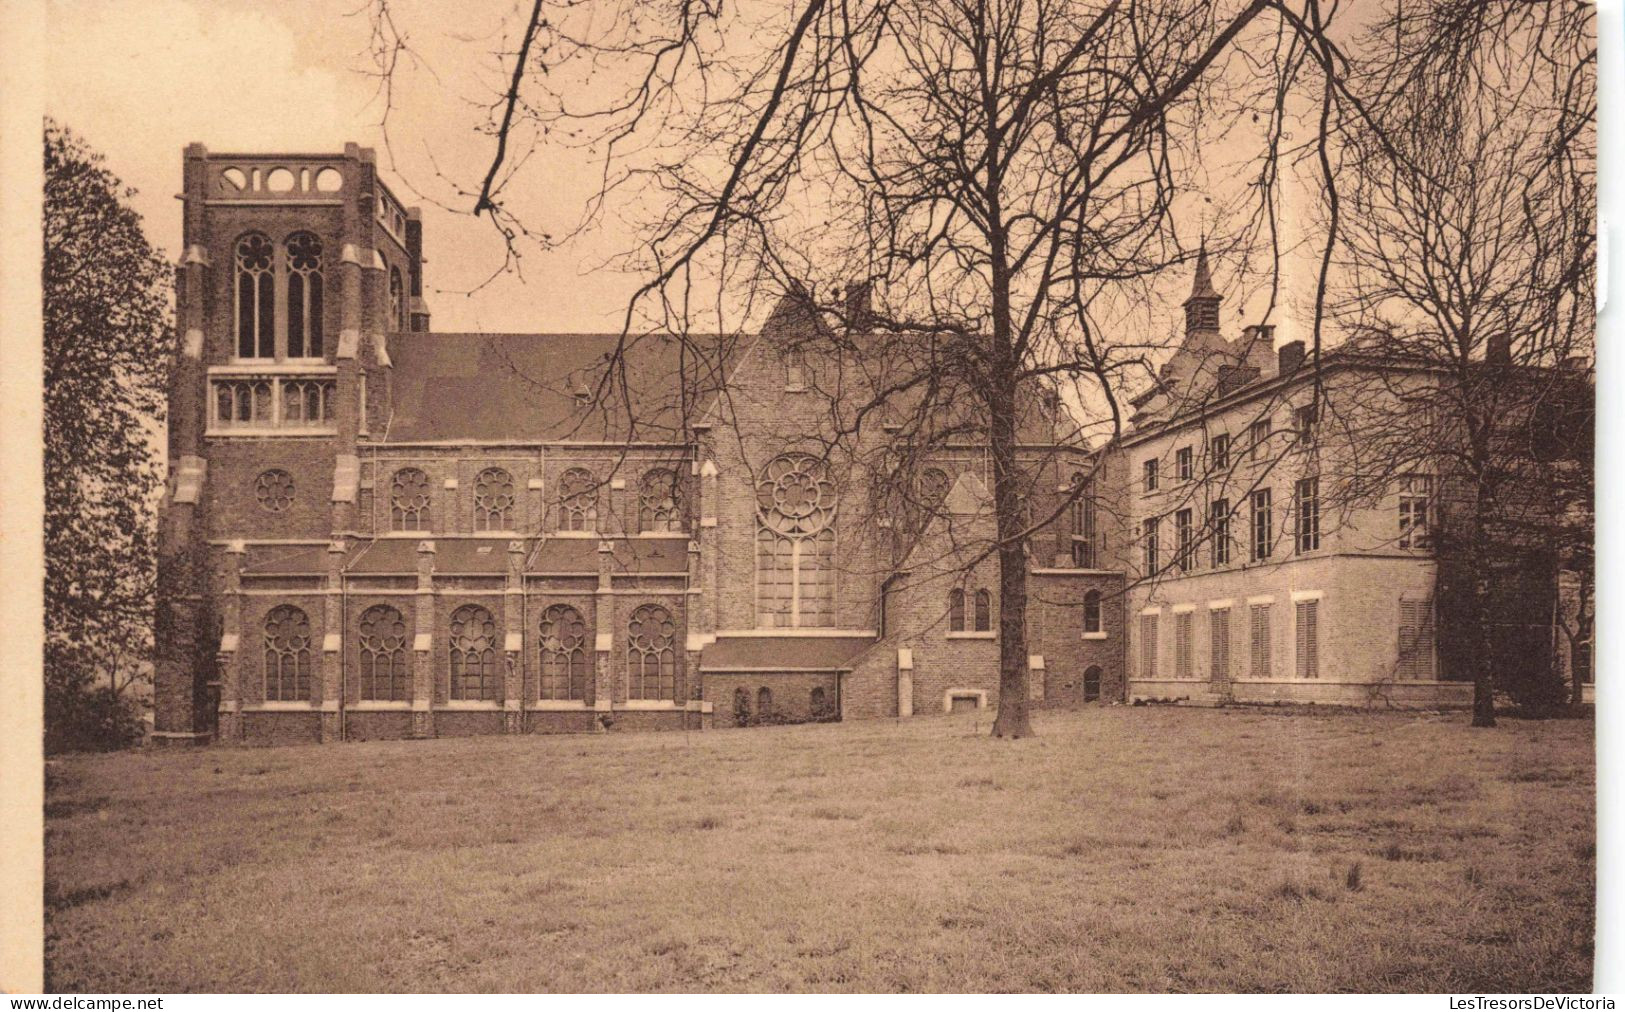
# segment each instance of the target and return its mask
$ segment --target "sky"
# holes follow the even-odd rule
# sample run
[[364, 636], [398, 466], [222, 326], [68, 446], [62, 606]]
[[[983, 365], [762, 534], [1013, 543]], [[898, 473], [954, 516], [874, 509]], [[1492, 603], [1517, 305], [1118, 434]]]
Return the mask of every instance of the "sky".
[[[496, 54], [508, 50], [525, 14], [512, 0], [394, 0], [400, 23], [427, 62], [400, 73], [385, 135], [385, 106], [368, 52], [371, 29], [366, 0], [282, 0], [273, 4], [239, 0], [51, 0], [48, 27], [48, 112], [106, 155], [111, 169], [138, 192], [133, 201], [154, 243], [173, 259], [180, 245], [181, 205], [177, 198], [184, 145], [195, 141], [217, 151], [340, 151], [347, 140], [376, 148], [383, 176], [405, 203], [423, 207], [428, 295], [435, 331], [618, 331], [625, 304], [638, 279], [609, 266], [627, 233], [610, 226], [591, 230], [558, 250], [527, 252], [516, 271], [504, 271], [504, 246], [487, 219], [469, 216], [472, 200], [449, 181], [478, 181], [494, 150], [493, 140], [476, 132], [510, 70]], [[563, 235], [578, 221], [593, 167], [584, 154], [555, 151], [551, 165], [530, 164], [523, 192], [514, 194], [529, 224]], [[1264, 305], [1255, 290], [1245, 298], [1227, 285], [1227, 264], [1215, 263], [1218, 284], [1226, 293], [1225, 330], [1234, 336]], [[1174, 275], [1163, 286], [1167, 302], [1152, 313], [1157, 326], [1174, 327], [1190, 279]], [[1278, 342], [1302, 335], [1289, 310], [1276, 314]]]

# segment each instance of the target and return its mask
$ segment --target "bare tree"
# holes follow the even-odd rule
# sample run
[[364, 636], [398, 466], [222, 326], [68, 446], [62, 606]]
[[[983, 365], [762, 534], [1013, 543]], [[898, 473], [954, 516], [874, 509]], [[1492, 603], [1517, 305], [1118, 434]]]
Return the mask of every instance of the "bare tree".
[[[1590, 5], [1437, 0], [1393, 5], [1369, 30], [1346, 77], [1341, 112], [1342, 169], [1333, 180], [1342, 213], [1333, 224], [1342, 281], [1334, 293], [1335, 309], [1361, 333], [1353, 346], [1363, 353], [1410, 364], [1413, 371], [1373, 374], [1369, 395], [1344, 406], [1358, 459], [1344, 465], [1348, 496], [1386, 495], [1399, 475], [1437, 475], [1443, 520], [1433, 538], [1442, 565], [1460, 573], [1460, 605], [1451, 616], [1465, 633], [1460, 653], [1475, 682], [1474, 725], [1492, 726], [1499, 653], [1493, 634], [1496, 585], [1510, 572], [1536, 566], [1535, 553], [1552, 553], [1563, 520], [1555, 489], [1574, 482], [1555, 462], [1576, 460], [1574, 451], [1552, 452], [1550, 418], [1568, 413], [1591, 357], [1594, 319], [1595, 55]], [[1561, 439], [1590, 438], [1570, 423]]]
[[[914, 498], [920, 461], [955, 443], [978, 442], [988, 455], [996, 526], [984, 549], [998, 558], [1001, 668], [997, 736], [1029, 735], [1026, 632], [1028, 538], [1070, 503], [1032, 501], [1040, 461], [1022, 458], [1024, 415], [1054, 438], [1068, 406], [1089, 405], [1107, 419], [1094, 434], [1101, 445], [1122, 431], [1121, 391], [1143, 378], [1163, 339], [1105, 339], [1102, 323], [1148, 293], [1157, 272], [1191, 255], [1177, 235], [1174, 205], [1197, 154], [1194, 108], [1212, 99], [1238, 38], [1272, 38], [1257, 22], [1270, 0], [1233, 5], [1133, 0], [871, 0], [862, 3], [806, 0], [789, 11], [693, 3], [625, 3], [587, 11], [574, 3], [537, 0], [516, 49], [509, 89], [491, 111], [497, 152], [475, 202], [513, 240], [536, 232], [509, 213], [504, 197], [535, 146], [569, 136], [602, 158], [603, 181], [586, 221], [616, 192], [637, 191], [651, 223], [638, 244], [648, 275], [627, 311], [627, 329], [643, 314], [683, 334], [707, 286], [786, 294], [807, 307], [800, 352], [867, 373], [850, 410], [827, 426], [821, 436], [849, 453], [878, 452], [870, 479], [893, 486], [879, 500]], [[873, 299], [821, 296], [817, 277], [853, 282]], [[385, 3], [374, 18], [390, 59], [402, 45]], [[884, 440], [862, 438], [883, 425]]]

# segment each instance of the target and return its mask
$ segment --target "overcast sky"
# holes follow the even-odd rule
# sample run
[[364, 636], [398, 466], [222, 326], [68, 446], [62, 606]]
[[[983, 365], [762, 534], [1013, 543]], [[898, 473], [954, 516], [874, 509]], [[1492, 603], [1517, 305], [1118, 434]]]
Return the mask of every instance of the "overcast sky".
[[[339, 151], [347, 140], [376, 148], [385, 177], [405, 202], [424, 207], [428, 296], [437, 331], [600, 331], [617, 329], [634, 280], [604, 266], [626, 235], [613, 227], [597, 229], [564, 250], [526, 255], [521, 276], [505, 273], [481, 285], [502, 267], [502, 245], [487, 221], [466, 215], [471, 202], [442, 177], [472, 186], [488, 163], [495, 144], [475, 131], [510, 69], [499, 59], [525, 16], [511, 0], [474, 0], [454, 5], [433, 0], [395, 0], [401, 23], [430, 64], [403, 75], [391, 116], [388, 148], [380, 124], [384, 108], [367, 54], [370, 32], [364, 0], [122, 0], [51, 0], [48, 110], [105, 154], [113, 171], [139, 191], [134, 203], [146, 220], [149, 237], [173, 258], [180, 244], [181, 149], [193, 140], [220, 151]], [[590, 169], [584, 156], [561, 155], [557, 166], [530, 164], [523, 193], [509, 191], [531, 223], [562, 233], [576, 222]], [[1215, 264], [1218, 284], [1226, 292], [1225, 331], [1233, 337], [1247, 321], [1224, 262]], [[1155, 317], [1172, 327], [1190, 279], [1171, 276]], [[1279, 341], [1300, 336], [1287, 313], [1277, 316]], [[1244, 309], [1263, 311], [1256, 296]]]

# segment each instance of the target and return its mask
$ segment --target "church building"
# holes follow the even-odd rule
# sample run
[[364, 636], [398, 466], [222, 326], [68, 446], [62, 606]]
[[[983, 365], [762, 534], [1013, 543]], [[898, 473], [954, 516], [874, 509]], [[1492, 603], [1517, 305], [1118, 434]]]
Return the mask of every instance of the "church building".
[[[828, 433], [835, 368], [797, 340], [814, 322], [787, 297], [756, 334], [437, 334], [425, 301], [422, 221], [385, 186], [366, 148], [329, 155], [215, 154], [193, 144], [184, 158], [184, 252], [177, 276], [178, 349], [170, 387], [168, 484], [161, 514], [155, 701], [156, 741], [260, 743], [636, 729], [699, 729], [753, 723], [898, 717], [997, 707], [999, 599], [991, 536], [991, 462], [978, 440], [947, 441], [917, 472], [919, 510], [895, 509]], [[1440, 673], [1434, 659], [1428, 475], [1414, 475], [1386, 501], [1340, 521], [1319, 511], [1318, 469], [1301, 343], [1275, 350], [1268, 327], [1226, 340], [1205, 255], [1188, 308], [1184, 344], [1136, 405], [1132, 429], [1104, 450], [1078, 445], [1056, 399], [1037, 397], [1019, 436], [1035, 530], [1029, 539], [1028, 662], [1035, 705], [1078, 706], [1147, 700], [1368, 702], [1375, 694], [1408, 705], [1465, 704], [1471, 687]]]

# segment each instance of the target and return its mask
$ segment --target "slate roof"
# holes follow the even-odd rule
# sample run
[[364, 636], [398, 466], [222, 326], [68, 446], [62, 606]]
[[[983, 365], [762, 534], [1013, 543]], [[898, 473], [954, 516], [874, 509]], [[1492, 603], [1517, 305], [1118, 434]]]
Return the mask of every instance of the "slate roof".
[[876, 638], [864, 636], [723, 636], [704, 648], [700, 663], [701, 671], [795, 671], [799, 670], [828, 671], [850, 670], [852, 662], [862, 650], [876, 642]]
[[[669, 538], [629, 538], [612, 540], [614, 552], [611, 572], [616, 575], [685, 575], [688, 568], [688, 539], [686, 535], [676, 535]], [[529, 564], [527, 571], [534, 574], [598, 574], [598, 538], [545, 538]]]
[[683, 440], [683, 406], [688, 404], [691, 421], [710, 405], [751, 339], [745, 335], [689, 335], [684, 339], [658, 334], [628, 336], [618, 362], [614, 356], [622, 341], [619, 334], [520, 334], [400, 333], [389, 337], [388, 352], [392, 366], [392, 409], [381, 439], [386, 442], [447, 441], [546, 441], [550, 440], [671, 442]]
[[326, 545], [313, 546], [252, 546], [241, 571], [246, 576], [299, 576], [326, 575], [328, 564], [328, 550]]
[[[433, 538], [426, 534], [423, 538], [380, 538], [367, 543], [347, 566], [347, 573], [361, 575], [412, 574], [417, 572], [418, 547], [424, 539], [435, 543], [434, 570], [439, 575], [504, 575], [507, 571], [508, 546], [511, 538]], [[527, 540], [525, 544], [527, 556], [533, 543]]]

